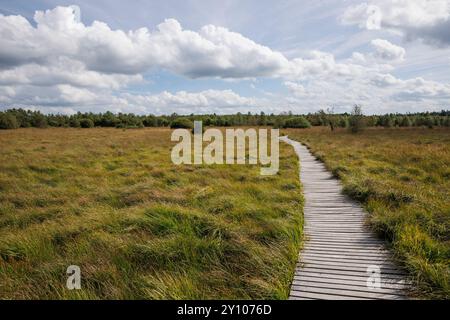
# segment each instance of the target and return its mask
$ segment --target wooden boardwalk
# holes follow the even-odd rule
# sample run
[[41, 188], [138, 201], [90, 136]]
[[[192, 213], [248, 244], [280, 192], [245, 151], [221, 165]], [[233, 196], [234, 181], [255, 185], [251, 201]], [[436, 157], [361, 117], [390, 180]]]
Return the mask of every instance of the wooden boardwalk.
[[291, 288], [290, 298], [295, 300], [324, 299], [340, 300], [347, 299], [407, 299], [408, 286], [405, 273], [393, 263], [388, 251], [384, 248], [383, 244], [365, 225], [365, 212], [358, 204], [342, 194], [342, 187], [339, 181], [328, 172], [324, 165], [313, 156], [306, 147], [295, 141], [282, 136], [281, 140], [293, 146], [299, 158], [301, 168], [300, 177], [304, 190], [305, 204], [304, 208], [305, 228], [305, 243], [298, 262]]

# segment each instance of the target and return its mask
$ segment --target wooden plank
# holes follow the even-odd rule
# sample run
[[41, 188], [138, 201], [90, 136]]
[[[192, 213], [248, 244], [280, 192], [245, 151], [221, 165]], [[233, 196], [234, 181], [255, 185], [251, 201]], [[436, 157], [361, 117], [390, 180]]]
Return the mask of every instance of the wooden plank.
[[302, 258], [301, 261], [305, 266], [319, 266], [325, 268], [334, 268], [342, 270], [362, 270], [363, 272], [367, 272], [368, 268], [372, 266], [376, 266], [380, 268], [381, 273], [400, 274], [405, 274], [397, 268], [391, 263], [378, 261], [377, 262], [363, 261], [358, 261], [354, 262], [350, 260], [339, 261], [335, 260], [327, 260], [311, 258]]
[[[359, 232], [347, 232], [344, 230], [339, 230], [339, 229], [331, 231], [331, 232], [323, 230], [315, 230], [311, 229], [309, 233], [318, 236], [323, 236], [328, 235], [333, 237], [342, 236], [353, 236], [355, 237], [367, 235], [367, 236], [371, 236], [371, 234], [368, 234], [367, 230], [362, 230]], [[304, 227], [307, 228], [309, 227]]]
[[347, 219], [340, 218], [336, 219], [332, 219], [328, 217], [318, 216], [317, 217], [307, 216], [308, 218], [308, 225], [311, 226], [325, 226], [329, 225], [332, 226], [336, 225], [345, 226], [345, 225], [350, 226], [357, 226], [363, 228], [367, 230], [367, 226], [363, 220], [361, 219], [355, 219], [345, 218]]
[[374, 237], [373, 235], [369, 234], [365, 228], [357, 227], [348, 227], [345, 231], [347, 232], [341, 232], [344, 231], [338, 228], [340, 227], [327, 227], [314, 226], [310, 227], [305, 227], [304, 229], [306, 234], [313, 235], [319, 239], [325, 239], [329, 238], [330, 240], [335, 239], [339, 239], [339, 237], [343, 238], [354, 239], [355, 241], [360, 240], [372, 240], [376, 241], [381, 244], [384, 244], [384, 241]]
[[304, 218], [309, 220], [305, 221], [311, 224], [309, 225], [314, 225], [314, 223], [321, 223], [321, 221], [332, 220], [336, 222], [337, 223], [341, 221], [345, 222], [346, 220], [350, 220], [350, 219], [355, 223], [366, 225], [366, 219], [365, 219], [358, 214], [352, 213], [343, 213], [340, 215], [335, 214], [337, 213], [321, 212], [314, 213], [310, 212], [304, 212]]
[[381, 252], [363, 252], [347, 251], [349, 250], [343, 251], [321, 250], [316, 250], [308, 248], [304, 250], [303, 250], [300, 256], [300, 258], [304, 254], [324, 255], [328, 256], [339, 255], [348, 256], [368, 258], [386, 258], [388, 255], [385, 253]]
[[350, 230], [330, 229], [324, 229], [326, 228], [319, 229], [315, 229], [311, 227], [310, 226], [308, 230], [306, 226], [305, 229], [306, 233], [311, 234], [318, 236], [321, 234], [329, 233], [330, 234], [335, 234], [335, 236], [342, 235], [360, 235], [364, 233], [366, 231], [362, 230]]
[[[341, 265], [323, 264], [315, 262], [314, 263], [310, 262], [306, 263], [303, 263], [304, 267], [303, 266], [300, 270], [304, 268], [305, 267], [318, 269], [325, 270], [342, 271], [349, 272], [350, 275], [352, 272], [356, 272], [365, 273], [367, 276], [367, 266], [355, 266], [349, 265], [343, 266]], [[404, 276], [404, 273], [402, 271], [389, 269], [381, 268], [381, 274], [384, 275], [393, 275]]]
[[371, 253], [365, 254], [350, 252], [339, 252], [327, 251], [309, 250], [310, 249], [303, 251], [300, 256], [300, 258], [303, 257], [309, 256], [326, 257], [330, 257], [330, 258], [338, 256], [339, 257], [343, 257], [343, 259], [348, 258], [360, 259], [365, 260], [374, 260], [378, 261], [383, 259], [386, 260], [391, 260], [388, 255], [384, 254]]
[[334, 237], [343, 236], [341, 237], [350, 236], [362, 236], [362, 235], [365, 231], [364, 229], [356, 228], [347, 228], [346, 230], [342, 230], [338, 228], [328, 228], [322, 227], [324, 228], [316, 227], [305, 227], [304, 231], [305, 231], [306, 234], [317, 237], [325, 236], [327, 233], [332, 234], [334, 234]]
[[311, 243], [308, 242], [304, 247], [308, 249], [320, 251], [320, 250], [329, 252], [338, 251], [345, 252], [366, 253], [379, 253], [388, 254], [388, 252], [382, 248], [365, 247], [357, 248], [344, 248], [339, 246], [323, 245], [318, 245]]
[[297, 280], [292, 283], [292, 290], [296, 290], [300, 291], [306, 287], [311, 287], [331, 289], [345, 290], [352, 291], [357, 291], [362, 293], [377, 294], [388, 294], [405, 295], [405, 290], [402, 290], [394, 288], [377, 288], [379, 287], [372, 288], [367, 286], [367, 284], [357, 285], [350, 283], [345, 283], [325, 282], [306, 280], [301, 280], [299, 281]]
[[367, 246], [369, 245], [358, 244], [356, 243], [352, 244], [344, 243], [320, 242], [317, 240], [313, 241], [308, 241], [308, 242], [307, 246], [312, 249], [339, 249], [343, 251], [347, 250], [351, 251], [352, 250], [360, 250], [370, 252], [381, 252], [388, 253], [385, 251], [383, 251], [382, 245], [379, 245], [380, 248], [376, 248], [375, 245]]
[[360, 221], [366, 221], [365, 217], [361, 215], [361, 213], [353, 211], [345, 210], [336, 210], [332, 211], [328, 210], [317, 210], [307, 209], [309, 210], [304, 210], [304, 213], [305, 217], [309, 217], [326, 218], [330, 219], [331, 218], [342, 219], [351, 218]]
[[[331, 219], [326, 217], [320, 216], [316, 219], [310, 219], [310, 216], [306, 215], [305, 218], [308, 218], [308, 227], [328, 227], [332, 228], [337, 227], [341, 231], [345, 231], [345, 227], [353, 228], [357, 227], [363, 229], [368, 235], [372, 235], [368, 230], [367, 226], [363, 220], [357, 218], [352, 221], [348, 220], [347, 221], [338, 219]], [[346, 218], [349, 219], [351, 218]]]
[[289, 300], [319, 300], [317, 299], [311, 298], [301, 297], [290, 296], [288, 299]]
[[363, 248], [372, 249], [383, 249], [384, 243], [373, 238], [360, 236], [358, 232], [352, 233], [343, 233], [337, 234], [332, 238], [326, 236], [322, 233], [312, 232], [305, 232], [305, 238], [308, 243], [304, 245], [319, 246], [348, 247], [363, 246]]
[[337, 226], [319, 226], [321, 225], [306, 226], [304, 230], [309, 234], [313, 234], [318, 237], [327, 233], [333, 233], [333, 232], [341, 235], [353, 235], [356, 233], [362, 233], [366, 230], [360, 227], [350, 227], [340, 226], [338, 223]]
[[363, 258], [361, 259], [355, 258], [349, 257], [351, 258], [345, 257], [337, 257], [326, 255], [328, 256], [322, 256], [307, 254], [302, 254], [301, 259], [301, 261], [321, 261], [338, 262], [345, 263], [343, 262], [354, 263], [362, 263], [374, 265], [386, 264], [390, 264], [390, 260], [385, 257], [381, 257], [377, 259], [372, 258], [374, 257]]
[[333, 240], [327, 239], [322, 239], [316, 236], [314, 237], [309, 236], [305, 238], [307, 242], [306, 246], [313, 248], [322, 248], [324, 247], [333, 249], [334, 248], [339, 248], [347, 250], [353, 250], [351, 249], [362, 250], [379, 250], [383, 251], [383, 243], [381, 242], [374, 241], [370, 239], [359, 239], [351, 238], [343, 236], [341, 237], [337, 237]]
[[351, 220], [347, 220], [347, 221], [339, 219], [331, 219], [327, 217], [322, 216], [318, 216], [318, 219], [311, 218], [311, 216], [309, 215], [305, 215], [308, 219], [308, 223], [309, 227], [337, 227], [345, 230], [346, 227], [349, 227], [356, 228], [354, 227], [365, 228], [367, 232], [367, 228], [362, 219], [358, 219], [358, 218]]
[[[321, 293], [308, 292], [300, 291], [291, 291], [291, 292], [290, 296], [294, 298], [302, 299], [333, 300], [355, 300], [355, 298], [353, 297], [344, 296], [340, 295], [333, 295]], [[364, 298], [360, 298], [356, 300], [368, 300], [370, 299]]]
[[[318, 277], [329, 280], [330, 279], [355, 280], [356, 281], [367, 281], [367, 274], [352, 274], [332, 273], [324, 272], [321, 270], [309, 269], [307, 268], [294, 275], [294, 280], [299, 279], [304, 276], [307, 277]], [[396, 277], [391, 277], [384, 275], [382, 275], [380, 280], [382, 284], [386, 285], [387, 284], [399, 284], [403, 285], [408, 286], [410, 283], [402, 278]]]
[[331, 258], [327, 256], [320, 256], [322, 257], [315, 256], [305, 255], [298, 259], [302, 265], [307, 267], [311, 264], [318, 264], [334, 266], [336, 267], [340, 265], [351, 266], [365, 266], [366, 268], [369, 266], [378, 266], [384, 270], [384, 268], [389, 268], [395, 270], [395, 265], [390, 262], [390, 261], [383, 258], [374, 259], [373, 257], [366, 259], [351, 259]]
[[359, 298], [374, 299], [385, 300], [389, 299], [396, 300], [404, 299], [404, 296], [395, 294], [396, 291], [393, 291], [393, 294], [380, 293], [372, 292], [364, 292], [353, 290], [345, 290], [341, 289], [325, 288], [309, 286], [303, 286], [300, 288], [293, 286], [293, 290], [290, 292], [301, 291], [299, 290], [313, 293], [317, 293], [333, 295], [337, 295], [351, 297], [356, 299]]
[[333, 250], [331, 249], [342, 250], [346, 250], [350, 251], [354, 250], [358, 250], [363, 252], [367, 250], [367, 252], [383, 252], [383, 249], [381, 245], [378, 247], [373, 246], [357, 245], [342, 245], [338, 244], [320, 243], [314, 243], [310, 242], [306, 245], [310, 248], [315, 249], [313, 248], [322, 249], [328, 249]]
[[306, 258], [311, 258], [316, 257], [314, 258], [333, 259], [340, 259], [344, 260], [348, 259], [350, 260], [371, 261], [390, 261], [389, 257], [385, 255], [375, 256], [356, 255], [346, 254], [348, 255], [342, 254], [338, 255], [330, 253], [305, 252], [301, 252], [301, 259]]
[[376, 241], [378, 240], [366, 239], [355, 239], [343, 237], [334, 239], [332, 240], [315, 237], [307, 242], [310, 242], [308, 243], [313, 245], [317, 244], [322, 245], [328, 245], [328, 244], [337, 246], [360, 247], [369, 247], [374, 246], [375, 248], [378, 246], [383, 246], [382, 242]]
[[311, 255], [328, 256], [332, 257], [333, 256], [349, 256], [353, 257], [372, 258], [386, 258], [389, 256], [385, 253], [375, 252], [358, 252], [345, 250], [345, 251], [320, 250], [316, 250], [308, 248], [306, 248], [302, 251], [300, 256], [307, 255]]
[[342, 215], [341, 217], [353, 216], [357, 217], [361, 219], [365, 218], [363, 214], [362, 215], [361, 210], [337, 209], [339, 208], [332, 209], [326, 208], [322, 209], [318, 208], [310, 208], [306, 207], [308, 208], [304, 208], [304, 214], [307, 215], [310, 213], [316, 215], [320, 215], [329, 217], [331, 216], [338, 215]]
[[343, 223], [351, 223], [365, 227], [367, 230], [368, 226], [364, 218], [357, 216], [359, 215], [352, 216], [348, 216], [344, 215], [340, 216], [332, 215], [327, 215], [315, 214], [317, 215], [309, 214], [304, 214], [304, 217], [308, 219], [306, 222], [310, 225], [312, 226], [317, 223], [319, 223], [317, 224], [330, 222]]
[[365, 233], [369, 236], [374, 236], [368, 232], [367, 228], [362, 221], [347, 222], [343, 221], [336, 220], [333, 225], [333, 221], [325, 220], [313, 220], [315, 221], [308, 220], [307, 225], [304, 227], [312, 230], [317, 229], [320, 231], [320, 229], [335, 229], [339, 233], [345, 232], [348, 227], [348, 230], [357, 229], [361, 231], [361, 233]]
[[[367, 279], [362, 277], [358, 280], [348, 279], [330, 278], [322, 277], [316, 277], [308, 275], [304, 275], [302, 276], [294, 277], [293, 284], [301, 285], [303, 283], [308, 283], [312, 282], [319, 283], [323, 283], [329, 285], [350, 285], [357, 289], [360, 287], [364, 287], [360, 290], [364, 290], [364, 288], [367, 288]], [[395, 281], [389, 282], [391, 281], [380, 281], [380, 288], [379, 290], [383, 291], [389, 289], [397, 290], [402, 293], [409, 290], [411, 286], [401, 283], [396, 283]]]
[[360, 221], [365, 221], [366, 223], [367, 219], [366, 216], [361, 214], [360, 212], [345, 210], [333, 210], [335, 211], [327, 210], [319, 210], [315, 211], [315, 210], [310, 209], [304, 212], [305, 215], [312, 219], [316, 218], [321, 219], [319, 218], [336, 219], [342, 219], [342, 220], [351, 218]]
[[324, 223], [317, 221], [309, 221], [305, 227], [304, 226], [305, 230], [308, 230], [318, 235], [321, 233], [329, 232], [329, 229], [333, 231], [330, 233], [343, 234], [347, 233], [344, 231], [358, 231], [362, 234], [367, 234], [367, 237], [375, 238], [375, 236], [368, 232], [367, 227], [361, 223], [357, 224], [356, 222], [352, 224], [347, 222], [347, 223], [336, 221], [335, 225], [330, 224], [333, 222], [328, 222]]
[[339, 259], [349, 259], [367, 261], [371, 261], [375, 262], [373, 264], [379, 263], [381, 261], [389, 261], [386, 256], [387, 255], [376, 255], [372, 254], [368, 255], [360, 255], [356, 254], [342, 255], [337, 256], [339, 258], [333, 258], [337, 255], [335, 253], [331, 252], [307, 251], [309, 252], [302, 253], [299, 258], [299, 261], [306, 261], [304, 260], [310, 257], [322, 258]]
[[324, 243], [333, 244], [338, 244], [365, 245], [363, 246], [372, 245], [383, 245], [383, 243], [376, 239], [366, 238], [367, 239], [361, 238], [356, 238], [342, 237], [338, 239], [334, 238], [320, 238], [316, 237], [308, 242], [312, 243], [316, 243], [320, 244]]
[[342, 227], [337, 230], [341, 231], [345, 231], [344, 227], [353, 227], [353, 228], [357, 227], [362, 228], [362, 232], [363, 231], [369, 235], [373, 235], [368, 231], [368, 226], [362, 220], [356, 219], [353, 221], [342, 221], [338, 219], [333, 219], [335, 220], [326, 217], [322, 217], [319, 219], [309, 219], [309, 215], [308, 217], [306, 214], [305, 219], [308, 219], [306, 223], [307, 223], [307, 227], [311, 228], [316, 227], [320, 228], [321, 227], [330, 227], [332, 228], [336, 226]]

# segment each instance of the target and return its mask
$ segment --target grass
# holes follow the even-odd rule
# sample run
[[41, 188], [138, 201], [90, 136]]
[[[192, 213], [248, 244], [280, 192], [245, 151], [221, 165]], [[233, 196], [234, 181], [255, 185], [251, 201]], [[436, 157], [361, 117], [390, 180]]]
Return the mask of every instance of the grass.
[[[277, 176], [261, 177], [258, 166], [245, 165], [175, 166], [170, 159], [171, 143], [169, 129], [122, 130], [105, 128], [87, 129], [23, 129], [0, 132], [0, 299], [282, 299], [287, 298], [301, 242], [302, 202], [296, 157], [290, 147], [281, 144], [280, 172]], [[81, 267], [82, 290], [69, 291], [66, 287], [66, 270], [69, 265], [77, 265]]]
[[450, 129], [369, 129], [359, 134], [351, 134], [343, 130], [332, 132], [324, 127], [304, 130], [284, 130], [290, 137], [306, 144], [318, 158], [325, 162], [326, 166], [338, 177], [342, 179], [347, 194], [364, 204], [370, 213], [369, 220], [371, 226], [384, 238], [388, 241], [397, 257], [402, 261], [411, 274], [421, 292], [426, 297], [450, 299], [449, 273], [450, 251]]

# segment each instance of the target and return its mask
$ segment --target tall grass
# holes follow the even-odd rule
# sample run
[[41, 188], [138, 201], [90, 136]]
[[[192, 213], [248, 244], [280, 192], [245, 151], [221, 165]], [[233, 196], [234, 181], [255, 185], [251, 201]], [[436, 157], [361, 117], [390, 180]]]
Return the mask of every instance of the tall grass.
[[[115, 129], [54, 129], [22, 129], [0, 132], [0, 298], [5, 299], [236, 299], [282, 299], [287, 298], [301, 240], [302, 202], [296, 157], [288, 146], [281, 145], [280, 173], [276, 176], [261, 177], [257, 166], [241, 165], [237, 166], [174, 166], [170, 159], [170, 129], [119, 130]], [[66, 268], [70, 265], [81, 266], [82, 290], [69, 291], [66, 287]]]
[[290, 130], [286, 132], [293, 138], [305, 143], [317, 157], [324, 161], [328, 168], [338, 177], [342, 179], [346, 193], [363, 203], [370, 213], [370, 223], [374, 229], [391, 244], [396, 255], [404, 264], [414, 278], [423, 295], [435, 298], [450, 298], [449, 272], [450, 252], [450, 167], [450, 129], [368, 129], [364, 132], [354, 135], [342, 130], [333, 133], [325, 129], [315, 128], [308, 130]]

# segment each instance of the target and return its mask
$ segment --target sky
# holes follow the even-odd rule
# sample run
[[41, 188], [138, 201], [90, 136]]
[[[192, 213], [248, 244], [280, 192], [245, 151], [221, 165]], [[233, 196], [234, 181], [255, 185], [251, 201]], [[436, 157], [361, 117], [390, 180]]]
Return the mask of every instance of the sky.
[[379, 114], [395, 112], [439, 111], [450, 107], [450, 0], [339, 0], [274, 1], [258, 0], [234, 1], [220, 0], [155, 1], [81, 0], [64, 1], [50, 0], [0, 0], [0, 110], [18, 107], [50, 113], [72, 114], [78, 112], [131, 112], [139, 114], [202, 114], [207, 113], [228, 114], [253, 112], [278, 113], [286, 112], [307, 113], [327, 108], [336, 112], [349, 112], [354, 104], [361, 105], [365, 114]]

